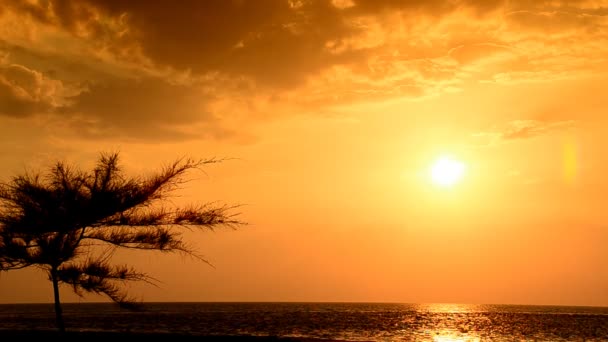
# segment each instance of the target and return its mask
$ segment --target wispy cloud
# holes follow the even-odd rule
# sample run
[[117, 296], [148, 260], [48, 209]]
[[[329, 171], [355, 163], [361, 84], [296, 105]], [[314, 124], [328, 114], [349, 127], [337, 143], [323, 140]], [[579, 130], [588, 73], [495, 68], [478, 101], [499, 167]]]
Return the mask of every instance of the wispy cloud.
[[577, 122], [573, 120], [555, 121], [525, 120], [515, 120], [508, 123], [503, 127], [494, 129], [484, 132], [479, 132], [472, 135], [476, 138], [482, 139], [485, 144], [493, 144], [506, 141], [532, 138], [551, 133], [555, 131], [562, 130], [574, 127]]
[[505, 131], [501, 133], [501, 138], [505, 140], [522, 139], [530, 138], [548, 133], [555, 130], [565, 129], [571, 127], [576, 123], [572, 120], [553, 122], [546, 122], [535, 120], [515, 120], [510, 123]]

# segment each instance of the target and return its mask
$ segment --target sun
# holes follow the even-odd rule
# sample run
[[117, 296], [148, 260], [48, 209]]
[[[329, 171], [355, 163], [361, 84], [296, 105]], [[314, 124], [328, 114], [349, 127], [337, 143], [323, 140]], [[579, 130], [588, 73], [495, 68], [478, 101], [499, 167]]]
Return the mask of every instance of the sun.
[[433, 184], [442, 187], [451, 187], [459, 183], [463, 179], [466, 170], [466, 166], [463, 162], [448, 156], [442, 156], [434, 162], [430, 169], [430, 177]]

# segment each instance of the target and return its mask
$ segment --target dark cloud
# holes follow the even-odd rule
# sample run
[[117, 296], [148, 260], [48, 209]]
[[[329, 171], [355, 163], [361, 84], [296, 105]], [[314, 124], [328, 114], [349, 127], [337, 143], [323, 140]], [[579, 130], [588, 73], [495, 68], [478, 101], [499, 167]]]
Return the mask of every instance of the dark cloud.
[[[581, 2], [479, 0], [475, 1], [354, 0], [326, 1], [294, 0], [184, 0], [180, 2], [99, 0], [51, 0], [32, 2], [5, 0], [0, 19], [14, 14], [11, 23], [27, 18], [23, 27], [3, 31], [0, 52], [8, 51], [8, 62], [24, 68], [19, 80], [9, 77], [8, 69], [0, 71], [0, 98], [3, 116], [23, 117], [37, 113], [53, 113], [87, 136], [113, 135], [148, 138], [230, 137], [234, 134], [229, 125], [240, 126], [249, 119], [272, 116], [289, 106], [315, 110], [326, 106], [400, 98], [419, 98], [459, 90], [461, 85], [472, 80], [491, 82], [543, 81], [565, 77], [590, 66], [588, 55], [603, 55], [599, 50], [603, 21], [598, 18], [607, 11], [584, 7]], [[543, 133], [542, 125], [529, 124], [501, 133], [503, 140]], [[563, 34], [559, 40], [544, 38], [545, 31]], [[10, 36], [27, 25], [37, 27], [20, 35]], [[193, 127], [203, 127], [208, 132], [195, 132]]]
[[[85, 0], [76, 2], [65, 0], [49, 0], [35, 4], [19, 1], [8, 1], [13, 7], [25, 12], [41, 22], [58, 25], [71, 32], [91, 40], [105, 42], [104, 47], [126, 59], [134, 51], [138, 51], [158, 65], [183, 70], [190, 70], [196, 74], [219, 72], [236, 77], [250, 77], [261, 85], [280, 86], [296, 86], [311, 75], [330, 66], [352, 62], [364, 62], [372, 52], [367, 48], [353, 48], [332, 52], [327, 46], [356, 36], [370, 28], [352, 22], [355, 18], [400, 12], [404, 18], [422, 15], [438, 17], [462, 9], [472, 9], [480, 13], [487, 13], [498, 8], [504, 9], [511, 24], [558, 30], [571, 26], [580, 27], [591, 21], [587, 12], [597, 14], [597, 10], [590, 9], [583, 13], [570, 10], [582, 1], [570, 1], [563, 4], [541, 1], [468, 0], [454, 1], [432, 0], [353, 0], [350, 7], [341, 10], [329, 1], [289, 0], [211, 0], [207, 1], [189, 0], [174, 2], [135, 0], [130, 1], [110, 0]], [[474, 43], [500, 43], [478, 41]]]
[[60, 27], [78, 36], [98, 39], [116, 37], [108, 28], [108, 21], [99, 17], [99, 11], [90, 3], [86, 1], [56, 0], [44, 0], [35, 2], [15, 0], [3, 0], [3, 5], [17, 12], [24, 13], [28, 15], [35, 20], [41, 23]]
[[[112, 79], [108, 81], [90, 84], [87, 90], [73, 98], [73, 105], [63, 108], [64, 114], [72, 118], [71, 124], [84, 134], [91, 136], [125, 137], [164, 140], [171, 139], [204, 138], [212, 137], [217, 138], [228, 137], [234, 134], [223, 127], [219, 120], [206, 106], [214, 97], [202, 88], [190, 85], [171, 84], [162, 79], [149, 77], [137, 79]], [[209, 131], [194, 130], [194, 127], [203, 127]]]
[[26, 117], [36, 113], [46, 112], [51, 108], [49, 107], [19, 95], [11, 85], [4, 82], [0, 81], [0, 103], [2, 104], [0, 107], [0, 115], [4, 116], [19, 117]]
[[0, 64], [0, 104], [0, 115], [16, 117], [23, 117], [51, 111], [67, 102], [67, 93], [61, 81], [51, 79], [39, 72], [17, 64]]
[[118, 39], [116, 34], [113, 49], [119, 50], [138, 45], [144, 55], [160, 65], [166, 65], [179, 69], [188, 69], [196, 73], [221, 72], [229, 75], [250, 77], [263, 86], [294, 86], [300, 83], [308, 76], [333, 65], [364, 60], [369, 53], [366, 49], [350, 49], [337, 53], [331, 53], [327, 47], [328, 42], [338, 42], [352, 37], [366, 30], [365, 26], [353, 24], [352, 19], [398, 10], [411, 15], [421, 12], [427, 15], [438, 16], [465, 6], [483, 9], [494, 8], [502, 1], [450, 2], [435, 0], [425, 1], [355, 0], [351, 8], [339, 9], [329, 1], [312, 1], [262, 0], [256, 1], [232, 0], [212, 0], [208, 1], [186, 0], [174, 3], [142, 1], [92, 0], [77, 2], [55, 0], [48, 3], [43, 10], [32, 5], [21, 5], [22, 9], [43, 21], [50, 22], [52, 16], [59, 25], [73, 32], [85, 31], [91, 33], [91, 39], [106, 40], [110, 35], [103, 25], [93, 19], [93, 11], [98, 11], [128, 25], [128, 31]]
[[448, 11], [453, 10], [459, 6], [460, 2], [455, 2], [440, 0], [429, 0], [425, 1], [413, 0], [353, 0], [354, 5], [350, 10], [350, 11], [361, 14], [375, 14], [384, 11], [398, 10], [413, 11], [423, 11], [426, 13], [433, 15], [440, 15]]
[[191, 123], [193, 119], [200, 118], [201, 104], [208, 101], [202, 92], [198, 93], [189, 87], [177, 85], [172, 85], [162, 80], [149, 78], [147, 79], [116, 79], [109, 82], [89, 85], [87, 90], [74, 99], [74, 105], [69, 107], [71, 111], [83, 113], [106, 120], [108, 124], [123, 125], [145, 121], [151, 118], [163, 118], [167, 124]]
[[[236, 134], [223, 126], [216, 116], [208, 110], [207, 105], [217, 97], [214, 93], [215, 88], [207, 88], [200, 84], [182, 84], [171, 82], [163, 77], [143, 76], [128, 78], [111, 73], [103, 69], [97, 70], [91, 65], [56, 57], [33, 54], [22, 48], [5, 44], [0, 46], [0, 51], [7, 51], [12, 58], [35, 66], [39, 69], [12, 63], [8, 60], [0, 61], [0, 116], [23, 118], [39, 114], [50, 114], [55, 117], [48, 122], [70, 128], [79, 135], [93, 138], [114, 137], [165, 140], [196, 138], [231, 138]], [[225, 90], [229, 90], [229, 85], [224, 84]], [[194, 130], [195, 126], [205, 130]], [[82, 79], [74, 79], [76, 74]], [[219, 86], [222, 81], [217, 80]]]
[[94, 118], [88, 116], [71, 113], [63, 117], [54, 116], [45, 122], [54, 127], [58, 127], [65, 136], [95, 140], [114, 140], [140, 142], [160, 142], [202, 139], [233, 140], [237, 142], [248, 142], [249, 136], [222, 126], [215, 122], [197, 123], [196, 128], [192, 127], [168, 125], [161, 121], [141, 120], [132, 120], [128, 123], [121, 125], [116, 122]]
[[[339, 10], [326, 1], [302, 1], [302, 5], [285, 1], [206, 1], [186, 0], [175, 3], [142, 1], [98, 1], [68, 2], [55, 0], [48, 3], [43, 10], [32, 5], [19, 7], [42, 21], [51, 22], [54, 17], [57, 24], [74, 33], [88, 32], [90, 39], [103, 41], [114, 38], [114, 45], [108, 48], [118, 51], [136, 46], [155, 63], [197, 73], [220, 72], [232, 75], [253, 77], [258, 83], [284, 86], [300, 81], [311, 72], [332, 64], [344, 57], [328, 54], [325, 48], [326, 41], [350, 35], [355, 29], [345, 24]], [[128, 31], [111, 34], [106, 26], [95, 20], [93, 14], [96, 10], [118, 22], [128, 26]], [[51, 13], [46, 16], [40, 13]]]
[[[75, 60], [67, 56], [39, 52], [0, 41], [0, 57], [4, 51], [5, 58], [0, 60], [0, 116], [23, 118], [44, 114], [50, 124], [68, 128], [78, 135], [93, 138], [113, 138], [118, 137], [139, 140], [167, 140], [201, 138], [235, 138], [237, 134], [223, 125], [220, 121], [206, 106], [217, 98], [216, 87], [221, 88], [223, 93], [235, 87], [245, 87], [237, 83], [228, 84], [218, 77], [208, 82], [213, 86], [193, 80], [182, 81], [157, 75], [146, 75], [142, 70], [117, 67], [91, 59]], [[13, 60], [29, 65], [15, 64]]]

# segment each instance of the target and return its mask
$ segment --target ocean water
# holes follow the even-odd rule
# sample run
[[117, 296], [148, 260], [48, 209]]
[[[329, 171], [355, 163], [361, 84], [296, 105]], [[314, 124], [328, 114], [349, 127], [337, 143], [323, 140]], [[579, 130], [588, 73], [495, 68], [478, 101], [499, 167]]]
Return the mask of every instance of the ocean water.
[[[110, 303], [69, 303], [63, 305], [67, 330], [91, 330], [162, 332], [173, 332], [197, 335], [251, 335], [305, 337], [359, 341], [433, 341], [437, 342], [494, 341], [608, 341], [608, 308], [591, 307], [493, 305], [356, 303], [145, 303], [142, 309], [136, 312], [121, 309]], [[54, 313], [52, 304], [0, 304], [0, 329], [54, 329]]]

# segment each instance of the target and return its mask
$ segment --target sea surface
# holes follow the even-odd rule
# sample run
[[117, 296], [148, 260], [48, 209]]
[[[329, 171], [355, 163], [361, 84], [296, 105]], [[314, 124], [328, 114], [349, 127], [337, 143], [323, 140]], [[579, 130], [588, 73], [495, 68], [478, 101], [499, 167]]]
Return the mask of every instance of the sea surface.
[[[304, 337], [360, 341], [433, 341], [437, 342], [476, 341], [608, 341], [608, 308], [589, 307], [495, 305], [356, 303], [145, 303], [140, 311], [128, 311], [110, 303], [68, 303], [63, 305], [67, 329], [80, 331], [101, 330], [143, 332], [170, 332], [197, 335], [247, 335]], [[0, 308], [0, 329], [54, 329], [54, 313], [52, 304], [2, 304]]]

